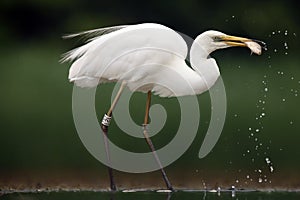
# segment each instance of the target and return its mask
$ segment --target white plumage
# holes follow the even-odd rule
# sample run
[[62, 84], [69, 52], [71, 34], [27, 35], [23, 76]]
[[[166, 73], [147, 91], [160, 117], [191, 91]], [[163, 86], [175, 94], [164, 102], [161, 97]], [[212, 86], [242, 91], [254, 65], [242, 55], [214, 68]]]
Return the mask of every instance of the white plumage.
[[167, 97], [199, 94], [209, 89], [216, 81], [220, 74], [217, 64], [213, 58], [209, 58], [209, 54], [214, 50], [224, 48], [231, 46], [248, 46], [245, 44], [254, 43], [250, 39], [229, 36], [217, 31], [207, 31], [198, 36], [193, 43], [190, 52], [190, 57], [191, 69], [185, 62], [188, 52], [187, 44], [180, 34], [165, 26], [157, 24], [147, 23], [135, 25], [111, 27], [94, 30], [68, 36], [68, 37], [85, 36], [91, 37], [86, 44], [65, 54], [62, 61], [74, 61], [69, 72], [69, 80], [81, 87], [94, 87], [104, 82], [115, 82], [120, 81], [126, 83], [130, 90], [145, 92], [151, 91], [162, 97]]

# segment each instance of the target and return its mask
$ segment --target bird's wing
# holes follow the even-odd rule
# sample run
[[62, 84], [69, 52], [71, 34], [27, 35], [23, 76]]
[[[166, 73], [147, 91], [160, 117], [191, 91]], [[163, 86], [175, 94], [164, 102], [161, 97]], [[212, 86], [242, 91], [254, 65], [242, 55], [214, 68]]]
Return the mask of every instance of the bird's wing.
[[129, 26], [130, 25], [121, 25], [117, 26], [107, 27], [96, 29], [90, 30], [77, 33], [64, 35], [63, 38], [66, 39], [78, 37], [82, 37], [84, 40], [88, 40], [88, 41], [96, 37], [97, 37], [119, 30]]
[[[74, 61], [70, 69], [69, 76], [70, 81], [74, 81], [77, 86], [84, 87], [94, 87], [103, 82], [110, 81], [108, 82], [125, 81], [134, 89], [137, 89], [143, 83], [156, 83], [160, 80], [164, 80], [163, 85], [170, 89], [174, 88], [178, 82], [171, 76], [167, 72], [169, 67], [175, 69], [173, 64], [175, 57], [183, 62], [187, 55], [187, 45], [182, 36], [170, 28], [157, 24], [141, 24], [137, 25], [131, 25], [116, 31], [92, 39], [84, 45], [73, 50], [66, 54], [63, 61]], [[158, 94], [164, 96], [173, 96], [157, 84], [152, 84], [152, 88], [146, 88], [152, 90]]]

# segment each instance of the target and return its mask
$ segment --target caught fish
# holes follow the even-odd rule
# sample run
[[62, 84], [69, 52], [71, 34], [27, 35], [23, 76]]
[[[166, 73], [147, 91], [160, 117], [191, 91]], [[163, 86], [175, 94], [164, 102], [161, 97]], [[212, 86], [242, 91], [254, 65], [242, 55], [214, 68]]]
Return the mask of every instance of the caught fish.
[[261, 55], [262, 51], [262, 49], [261, 45], [253, 41], [248, 41], [244, 43], [247, 45], [247, 46], [251, 51], [252, 52], [258, 55]]

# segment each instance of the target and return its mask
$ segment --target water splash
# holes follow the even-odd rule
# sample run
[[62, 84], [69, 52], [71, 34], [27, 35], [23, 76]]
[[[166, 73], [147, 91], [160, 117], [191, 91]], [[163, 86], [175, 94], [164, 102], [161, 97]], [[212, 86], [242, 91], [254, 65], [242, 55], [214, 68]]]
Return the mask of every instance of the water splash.
[[[259, 167], [254, 170], [255, 173], [250, 175], [246, 175], [246, 179], [245, 179], [244, 183], [248, 184], [249, 180], [251, 182], [255, 180], [259, 183], [265, 183], [270, 182], [268, 179], [268, 171], [273, 172], [274, 170], [273, 166], [270, 161], [268, 156], [269, 163], [267, 163], [268, 170], [266, 170], [266, 166], [263, 163], [265, 158], [262, 158], [263, 155], [266, 156], [270, 148], [268, 144], [264, 144], [260, 139], [260, 138], [264, 132], [264, 121], [267, 116], [266, 114], [267, 112], [266, 105], [267, 107], [268, 96], [270, 89], [268, 82], [269, 75], [264, 74], [261, 83], [262, 84], [261, 97], [257, 101], [256, 107], [257, 109], [257, 113], [255, 117], [257, 124], [256, 126], [248, 127], [249, 135], [249, 139], [253, 140], [253, 146], [248, 147], [243, 155], [244, 156], [251, 156], [249, 158], [253, 166]], [[285, 74], [281, 71], [277, 74], [282, 75]]]
[[[274, 46], [270, 45], [269, 51], [266, 52], [266, 68], [267, 72], [262, 76], [260, 84], [261, 90], [255, 106], [256, 106], [256, 112], [253, 118], [256, 121], [246, 128], [248, 138], [250, 145], [245, 147], [245, 148], [241, 153], [243, 159], [248, 161], [255, 170], [248, 173], [244, 174], [243, 178], [235, 179], [242, 183], [258, 182], [263, 184], [272, 182], [270, 179], [274, 172], [278, 171], [278, 169], [274, 167], [273, 163], [270, 157], [272, 158], [271, 151], [272, 148], [271, 141], [267, 141], [263, 140], [265, 131], [264, 124], [268, 121], [270, 121], [269, 117], [274, 113], [271, 109], [269, 112], [268, 108], [273, 106], [271, 103], [269, 106], [269, 97], [273, 100], [275, 92], [282, 94], [287, 94], [290, 96], [280, 96], [275, 100], [284, 108], [287, 104], [291, 102], [291, 97], [296, 98], [300, 90], [300, 79], [293, 74], [289, 74], [288, 68], [284, 66], [279, 66], [272, 63], [272, 59], [278, 59], [279, 56], [287, 58], [293, 52], [289, 52], [294, 48], [293, 43], [290, 39], [297, 34], [284, 29], [282, 30], [275, 30], [270, 32], [269, 36], [278, 39], [279, 43], [274, 44]], [[290, 81], [296, 85], [290, 89], [284, 84], [276, 88], [272, 82], [277, 79], [283, 82]], [[292, 119], [287, 119], [286, 123], [290, 126], [295, 126], [296, 121]], [[235, 117], [243, 116], [237, 113], [232, 115]], [[240, 127], [238, 132], [246, 130]], [[283, 148], [279, 148], [279, 151], [283, 151]], [[241, 141], [236, 144], [243, 144]], [[241, 65], [236, 68], [241, 69]]]

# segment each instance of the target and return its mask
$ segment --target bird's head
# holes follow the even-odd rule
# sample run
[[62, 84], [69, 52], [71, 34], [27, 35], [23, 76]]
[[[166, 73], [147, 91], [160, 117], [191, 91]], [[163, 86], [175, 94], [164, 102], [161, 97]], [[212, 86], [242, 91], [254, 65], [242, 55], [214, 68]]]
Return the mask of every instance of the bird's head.
[[231, 47], [247, 47], [254, 53], [260, 55], [262, 50], [263, 49], [261, 48], [266, 49], [266, 45], [264, 42], [257, 40], [240, 37], [228, 35], [218, 31], [210, 30], [201, 34], [197, 37], [195, 41], [205, 50], [209, 53], [210, 53], [218, 49], [221, 49]]

